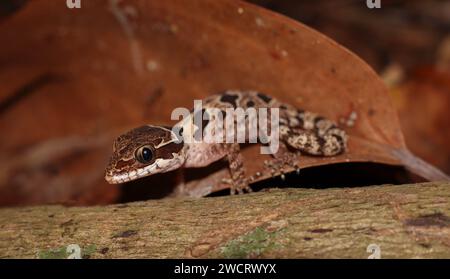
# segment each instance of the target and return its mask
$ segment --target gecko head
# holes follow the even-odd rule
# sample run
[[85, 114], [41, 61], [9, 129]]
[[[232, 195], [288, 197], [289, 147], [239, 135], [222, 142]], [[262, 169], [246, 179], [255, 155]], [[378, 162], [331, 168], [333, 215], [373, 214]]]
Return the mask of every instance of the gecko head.
[[118, 137], [113, 144], [113, 153], [106, 169], [105, 180], [111, 184], [117, 184], [133, 180], [158, 173], [167, 172], [178, 168], [182, 166], [185, 160], [183, 146], [183, 142], [178, 140], [177, 136], [169, 127], [145, 125], [132, 130]]

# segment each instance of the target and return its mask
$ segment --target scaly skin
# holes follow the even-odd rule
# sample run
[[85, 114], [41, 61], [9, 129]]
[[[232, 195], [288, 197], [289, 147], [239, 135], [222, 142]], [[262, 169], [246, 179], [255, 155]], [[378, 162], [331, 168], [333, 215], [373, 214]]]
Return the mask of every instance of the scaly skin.
[[[276, 169], [284, 165], [295, 165], [297, 153], [289, 151], [288, 147], [305, 154], [320, 156], [333, 156], [345, 152], [347, 138], [346, 133], [332, 122], [314, 113], [300, 110], [290, 105], [281, 103], [275, 99], [255, 91], [240, 91], [230, 90], [218, 95], [210, 96], [203, 101], [201, 113], [210, 117], [202, 121], [203, 130], [192, 122], [193, 114], [176, 124], [174, 130], [168, 127], [148, 125], [134, 129], [120, 136], [114, 143], [112, 156], [106, 171], [105, 179], [110, 183], [122, 183], [158, 173], [166, 172], [181, 168], [204, 167], [227, 156], [231, 175], [230, 188], [232, 194], [236, 192], [250, 191], [249, 180], [246, 176], [238, 143], [210, 143], [216, 132], [213, 128], [217, 119], [211, 116], [212, 108], [221, 110], [224, 120], [227, 116], [226, 109], [241, 108], [245, 110], [249, 108], [279, 108], [279, 130], [280, 148], [274, 156], [277, 162], [269, 167]], [[250, 115], [241, 122], [234, 118], [234, 124], [238, 131], [252, 126], [254, 116]], [[254, 142], [258, 139], [247, 133], [245, 138], [246, 142]], [[190, 142], [185, 140], [189, 135], [203, 142]], [[225, 125], [224, 130], [225, 137], [232, 130], [229, 125]], [[270, 117], [267, 117], [268, 127], [270, 127]], [[179, 131], [182, 138], [174, 132]]]

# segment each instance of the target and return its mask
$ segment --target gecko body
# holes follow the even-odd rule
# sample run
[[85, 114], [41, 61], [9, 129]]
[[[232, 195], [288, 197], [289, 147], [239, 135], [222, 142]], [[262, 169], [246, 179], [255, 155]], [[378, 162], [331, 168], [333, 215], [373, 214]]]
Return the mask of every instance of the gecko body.
[[[246, 175], [239, 143], [215, 142], [211, 140], [217, 132], [215, 124], [217, 117], [204, 117], [213, 109], [220, 111], [225, 119], [228, 109], [271, 108], [279, 108], [279, 135], [280, 143], [278, 151], [274, 154], [275, 163], [270, 166], [277, 169], [284, 165], [296, 166], [298, 152], [316, 156], [334, 156], [345, 152], [347, 148], [347, 136], [344, 130], [340, 129], [335, 123], [315, 113], [301, 110], [261, 93], [254, 91], [246, 91], [228, 90], [221, 94], [208, 97], [203, 100], [203, 109], [197, 112], [193, 111], [189, 117], [182, 120], [172, 127], [149, 125], [142, 126], [127, 132], [116, 139], [113, 146], [113, 153], [106, 169], [105, 179], [111, 184], [122, 183], [158, 173], [168, 172], [182, 167], [187, 168], [205, 167], [214, 162], [223, 158], [228, 160], [231, 177], [230, 185], [231, 193], [247, 191], [251, 191], [249, 180]], [[232, 126], [223, 125], [225, 138], [229, 133], [237, 134], [241, 128], [253, 129], [258, 122], [254, 119], [255, 115], [249, 114], [245, 118], [235, 119]], [[258, 135], [245, 132], [245, 142], [256, 142]], [[195, 113], [202, 113], [201, 127], [197, 127], [193, 121]], [[189, 142], [184, 139], [188, 136], [203, 139], [199, 142]], [[268, 115], [267, 120], [269, 127], [271, 119]]]

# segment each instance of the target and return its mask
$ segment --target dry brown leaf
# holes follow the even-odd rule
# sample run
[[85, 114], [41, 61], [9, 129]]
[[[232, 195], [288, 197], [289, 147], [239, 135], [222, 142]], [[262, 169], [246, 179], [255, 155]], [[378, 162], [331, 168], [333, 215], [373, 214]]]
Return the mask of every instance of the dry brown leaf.
[[[22, 198], [30, 197], [35, 190], [46, 194], [35, 203], [73, 199], [75, 193], [88, 192], [97, 187], [104, 187], [106, 182], [100, 181], [113, 138], [126, 129], [146, 123], [174, 123], [169, 121], [171, 111], [177, 107], [192, 107], [194, 99], [199, 99], [226, 89], [245, 89], [260, 90], [301, 108], [317, 112], [336, 121], [357, 118], [352, 127], [346, 127], [350, 137], [348, 154], [330, 158], [301, 156], [300, 165], [304, 167], [343, 162], [375, 162], [397, 165], [401, 164], [429, 180], [448, 179], [444, 174], [414, 157], [407, 151], [395, 111], [387, 95], [387, 90], [374, 71], [356, 56], [328, 38], [295, 21], [250, 4], [238, 1], [196, 0], [149, 1], [145, 0], [125, 1], [112, 0], [83, 1], [81, 9], [68, 10], [64, 1], [31, 1], [20, 11], [0, 23], [0, 33], [2, 40], [0, 55], [0, 94], [1, 110], [0, 129], [2, 133], [0, 147], [2, 167], [0, 192], [11, 191], [12, 186], [24, 192]], [[72, 162], [67, 166], [56, 156], [47, 157], [45, 152], [38, 156], [39, 166], [58, 165], [58, 172], [47, 172], [43, 175], [50, 183], [32, 179], [29, 173], [42, 174], [40, 168], [28, 163], [34, 149], [55, 138], [63, 138], [60, 153], [71, 154], [73, 147], [64, 140], [75, 136], [85, 138], [86, 144], [80, 144], [79, 149], [89, 156], [71, 157]], [[207, 178], [203, 172], [183, 188], [174, 191], [180, 195], [200, 196], [224, 188], [217, 182], [227, 171], [214, 169]], [[246, 165], [250, 175], [263, 170], [263, 160], [256, 145], [245, 150]], [[147, 181], [168, 188], [168, 176], [161, 175]], [[55, 195], [55, 186], [64, 188], [63, 194]], [[264, 173], [259, 179], [269, 176]]]
[[438, 167], [447, 173], [450, 173], [450, 147], [448, 144], [450, 141], [450, 118], [447, 116], [450, 105], [450, 72], [444, 70], [440, 70], [435, 67], [419, 67], [407, 81], [391, 90], [392, 92], [394, 103], [399, 113], [402, 129], [406, 137], [406, 141], [408, 146], [412, 151]]

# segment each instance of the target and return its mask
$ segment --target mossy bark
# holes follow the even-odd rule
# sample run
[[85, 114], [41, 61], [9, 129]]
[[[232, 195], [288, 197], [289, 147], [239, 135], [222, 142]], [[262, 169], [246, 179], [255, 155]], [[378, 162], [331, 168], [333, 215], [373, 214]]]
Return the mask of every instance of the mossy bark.
[[48, 206], [0, 209], [0, 258], [67, 258], [66, 247], [71, 244], [79, 245], [84, 258], [294, 258], [366, 258], [372, 254], [367, 251], [370, 244], [379, 246], [381, 258], [450, 258], [450, 183], [424, 183], [398, 186], [388, 185], [358, 188], [348, 188], [317, 190], [311, 189], [277, 189], [245, 195], [195, 199], [168, 199], [98, 207], [76, 207]]

